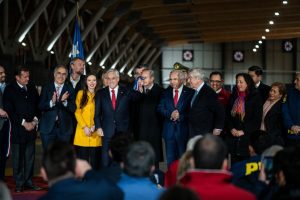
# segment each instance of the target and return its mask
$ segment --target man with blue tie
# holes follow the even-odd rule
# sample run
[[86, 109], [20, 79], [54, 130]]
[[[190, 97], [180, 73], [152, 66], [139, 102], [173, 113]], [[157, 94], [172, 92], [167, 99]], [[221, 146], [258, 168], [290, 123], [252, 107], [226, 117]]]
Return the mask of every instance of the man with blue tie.
[[158, 112], [162, 115], [164, 120], [163, 127], [163, 132], [162, 134], [164, 139], [166, 150], [167, 164], [170, 165], [174, 161], [180, 158], [186, 149], [186, 145], [188, 138], [189, 134], [188, 123], [188, 112], [192, 95], [194, 94], [193, 90], [183, 85], [185, 78], [184, 73], [180, 70], [174, 70], [170, 72], [170, 86], [163, 93], [160, 100], [158, 107]]
[[96, 93], [95, 100], [95, 118], [94, 116], [95, 128], [99, 136], [103, 136], [102, 145], [102, 163], [103, 167], [108, 166], [110, 162], [108, 153], [109, 149], [109, 144], [110, 140], [115, 133], [120, 132], [129, 132], [130, 114], [130, 102], [139, 96], [139, 92], [134, 91], [132, 88], [128, 89], [124, 87], [118, 85], [119, 83], [120, 76], [118, 71], [114, 69], [111, 69], [106, 72], [106, 75], [108, 86], [100, 90]]
[[189, 71], [188, 77], [188, 81], [191, 88], [195, 90], [195, 92], [192, 98], [191, 103], [189, 115], [189, 125], [190, 137], [193, 137], [197, 135], [202, 135], [207, 133], [211, 133], [215, 135], [220, 135], [224, 125], [225, 117], [225, 112], [223, 106], [219, 102], [215, 91], [205, 84], [204, 80], [204, 74], [200, 68], [194, 68]]
[[73, 88], [69, 84], [65, 84], [66, 79], [68, 75], [66, 67], [62, 65], [58, 65], [54, 70], [54, 81], [43, 87], [39, 104], [39, 107], [42, 112], [42, 114], [39, 125], [42, 142], [44, 150], [46, 150], [49, 144], [53, 143], [56, 140], [60, 140], [70, 142], [72, 134], [74, 134], [73, 125], [73, 116], [76, 108], [75, 101], [75, 93]]

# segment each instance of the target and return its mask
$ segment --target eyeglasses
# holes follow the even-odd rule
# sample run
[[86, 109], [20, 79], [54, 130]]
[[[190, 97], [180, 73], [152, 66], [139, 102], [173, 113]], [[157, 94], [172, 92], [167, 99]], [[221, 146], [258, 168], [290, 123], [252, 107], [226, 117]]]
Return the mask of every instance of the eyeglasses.
[[215, 80], [210, 80], [211, 83], [221, 83], [223, 81]]
[[57, 72], [56, 71], [56, 75], [61, 76], [67, 76], [67, 73]]

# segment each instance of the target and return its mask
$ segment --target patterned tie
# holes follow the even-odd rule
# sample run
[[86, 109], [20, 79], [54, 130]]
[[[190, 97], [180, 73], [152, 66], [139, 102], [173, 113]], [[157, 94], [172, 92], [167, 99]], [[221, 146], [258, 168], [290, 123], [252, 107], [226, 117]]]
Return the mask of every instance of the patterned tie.
[[57, 99], [59, 99], [60, 95], [60, 86], [58, 86], [57, 85], [56, 90]]
[[113, 89], [111, 90], [112, 96], [112, 106], [115, 111], [116, 108], [116, 101], [115, 90]]
[[175, 89], [174, 102], [174, 106], [177, 107], [178, 101], [178, 89]]

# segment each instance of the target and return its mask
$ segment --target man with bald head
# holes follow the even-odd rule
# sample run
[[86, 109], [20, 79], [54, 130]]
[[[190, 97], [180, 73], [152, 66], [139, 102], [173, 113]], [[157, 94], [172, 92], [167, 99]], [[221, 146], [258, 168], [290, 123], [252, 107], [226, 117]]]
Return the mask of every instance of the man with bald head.
[[193, 94], [193, 90], [183, 85], [185, 78], [184, 73], [180, 70], [172, 70], [169, 76], [170, 86], [163, 93], [160, 100], [158, 107], [158, 112], [162, 115], [163, 119], [163, 131], [162, 133], [164, 140], [166, 148], [167, 164], [170, 165], [174, 161], [180, 158], [186, 149], [186, 145], [188, 138], [189, 134], [188, 127], [188, 111], [190, 104], [191, 98]]

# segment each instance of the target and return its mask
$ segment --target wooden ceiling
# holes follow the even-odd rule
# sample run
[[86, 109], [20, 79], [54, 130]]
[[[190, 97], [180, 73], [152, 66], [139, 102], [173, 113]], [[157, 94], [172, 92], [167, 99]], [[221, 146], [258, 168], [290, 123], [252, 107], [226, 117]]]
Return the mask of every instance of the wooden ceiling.
[[[300, 36], [300, 0], [288, 0], [288, 4], [283, 5], [282, 0], [133, 0], [131, 3], [130, 11], [141, 12], [139, 22], [135, 25], [137, 30], [144, 26], [143, 30], [149, 34], [158, 38], [166, 44], [180, 44], [200, 42], [221, 42], [246, 41], [259, 40], [263, 34], [269, 39], [281, 39], [296, 38]], [[114, 16], [117, 5], [129, 1], [121, 0], [110, 7], [110, 11], [103, 16], [103, 20], [111, 20]], [[101, 7], [101, 2], [94, 0], [89, 0], [83, 8], [95, 11]], [[119, 28], [125, 25], [126, 21], [122, 18], [123, 22], [118, 24]], [[274, 20], [274, 25], [268, 25], [269, 20]], [[270, 29], [269, 33], [264, 32], [266, 28]], [[274, 15], [275, 12], [280, 12], [279, 16]]]

